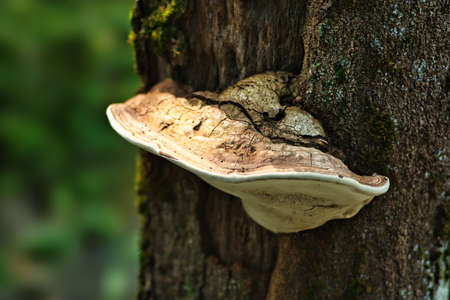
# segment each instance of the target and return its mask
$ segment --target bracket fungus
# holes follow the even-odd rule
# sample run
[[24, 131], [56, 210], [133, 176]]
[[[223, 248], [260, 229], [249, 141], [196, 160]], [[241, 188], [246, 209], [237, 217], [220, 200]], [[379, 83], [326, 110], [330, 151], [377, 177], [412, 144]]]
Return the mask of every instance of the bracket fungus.
[[318, 149], [326, 146], [326, 136], [321, 124], [308, 113], [296, 107], [282, 105], [282, 97], [289, 94], [288, 82], [291, 75], [283, 72], [270, 72], [249, 77], [218, 94], [213, 92], [202, 92], [188, 93], [173, 81], [168, 79], [156, 85], [146, 94], [140, 94], [123, 103], [109, 105], [107, 115], [113, 129], [126, 140], [149, 152], [156, 154], [193, 173], [214, 187], [240, 198], [247, 214], [260, 225], [274, 232], [295, 232], [317, 227], [332, 219], [349, 218], [353, 216], [376, 196], [385, 193], [389, 187], [389, 178], [380, 175], [368, 176], [359, 176], [350, 171], [342, 161]]

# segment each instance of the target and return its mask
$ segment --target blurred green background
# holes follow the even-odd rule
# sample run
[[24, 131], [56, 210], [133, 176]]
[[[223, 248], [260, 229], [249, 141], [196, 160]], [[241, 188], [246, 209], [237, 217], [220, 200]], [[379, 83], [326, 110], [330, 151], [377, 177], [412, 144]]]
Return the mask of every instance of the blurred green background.
[[133, 183], [136, 150], [117, 136], [110, 127], [105, 116], [105, 109], [109, 103], [122, 101], [132, 96], [140, 85], [138, 77], [134, 74], [132, 50], [127, 43], [127, 36], [130, 29], [128, 15], [134, 0], [0, 0], [0, 167], [0, 299], [34, 300], [39, 299], [94, 299], [107, 300], [135, 298], [138, 256], [138, 221], [134, 206]]

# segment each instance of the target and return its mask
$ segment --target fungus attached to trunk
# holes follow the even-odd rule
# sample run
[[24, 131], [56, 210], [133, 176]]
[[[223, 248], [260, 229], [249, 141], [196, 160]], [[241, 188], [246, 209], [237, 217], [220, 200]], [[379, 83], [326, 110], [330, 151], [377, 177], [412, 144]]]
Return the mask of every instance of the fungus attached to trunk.
[[[354, 215], [375, 196], [385, 193], [389, 186], [389, 178], [382, 176], [360, 176], [351, 172], [342, 161], [313, 147], [326, 145], [325, 134], [319, 122], [307, 113], [296, 107], [284, 107], [277, 98], [285, 95], [288, 78], [285, 73], [267, 73], [269, 82], [273, 83], [274, 76], [285, 81], [270, 85], [271, 92], [253, 90], [257, 95], [271, 95], [266, 107], [263, 99], [252, 100], [249, 93], [241, 94], [241, 103], [233, 98], [240, 98], [230, 87], [221, 94], [207, 92], [187, 93], [171, 80], [165, 80], [154, 87], [149, 93], [136, 96], [124, 103], [109, 105], [107, 115], [112, 127], [125, 139], [141, 148], [167, 159], [175, 164], [192, 172], [214, 187], [240, 198], [247, 213], [257, 223], [274, 232], [295, 232], [317, 227], [332, 219], [348, 218]], [[257, 109], [248, 108], [258, 100]], [[264, 88], [264, 77], [257, 82]], [[244, 84], [234, 86], [242, 91]]]

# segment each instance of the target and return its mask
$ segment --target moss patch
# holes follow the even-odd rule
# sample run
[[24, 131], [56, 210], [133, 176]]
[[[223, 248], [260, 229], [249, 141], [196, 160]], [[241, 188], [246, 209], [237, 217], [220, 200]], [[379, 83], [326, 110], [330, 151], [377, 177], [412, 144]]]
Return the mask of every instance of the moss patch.
[[439, 206], [438, 209], [436, 220], [437, 220], [436, 233], [437, 237], [442, 241], [450, 241], [450, 204], [449, 202], [445, 202]]
[[151, 186], [149, 183], [149, 179], [151, 167], [146, 155], [148, 155], [141, 149], [137, 157], [136, 166], [135, 187], [135, 191], [137, 196], [136, 199], [136, 206], [142, 217], [146, 209], [149, 205], [149, 198]]
[[346, 78], [345, 73], [348, 66], [348, 60], [344, 59], [338, 61], [333, 64], [333, 69], [335, 77], [335, 81], [340, 84], [344, 83]]
[[151, 268], [152, 263], [147, 253], [149, 246], [146, 234], [146, 230], [150, 224], [150, 220], [145, 217], [145, 212], [148, 208], [150, 204], [149, 197], [149, 190], [148, 177], [149, 163], [143, 150], [140, 150], [137, 157], [136, 166], [135, 189], [137, 195], [136, 200], [136, 205], [140, 215], [141, 221], [141, 229], [139, 245], [140, 268], [139, 280], [139, 299], [148, 297], [147, 293], [150, 293], [146, 287], [147, 278], [145, 274], [146, 270]]
[[360, 249], [357, 254], [353, 267], [353, 273], [355, 277], [351, 282], [345, 291], [344, 295], [344, 299], [349, 300], [353, 300], [362, 299], [363, 296], [371, 293], [372, 289], [368, 284], [364, 282], [362, 274], [363, 274], [364, 270], [367, 260], [367, 251], [364, 249]]
[[344, 297], [347, 300], [354, 300], [361, 299], [362, 296], [366, 294], [366, 288], [364, 284], [362, 284], [360, 279], [356, 279], [352, 281], [350, 285], [346, 290]]
[[369, 138], [368, 144], [365, 152], [363, 152], [364, 160], [367, 168], [372, 169], [382, 174], [387, 174], [387, 167], [391, 160], [391, 155], [396, 135], [395, 123], [389, 113], [384, 112], [374, 104], [369, 97], [368, 104], [368, 110], [369, 118], [367, 131], [367, 135]]
[[328, 38], [328, 36], [330, 29], [329, 19], [326, 18], [320, 26], [319, 25], [318, 31], [318, 35], [320, 44], [325, 47], [328, 46], [329, 46], [330, 42]]
[[136, 35], [133, 30], [131, 30], [128, 36], [128, 43], [131, 47], [132, 48], [133, 62], [133, 68], [136, 73], [137, 71], [137, 62], [135, 41], [136, 39]]
[[[346, 83], [350, 65], [350, 61], [348, 57], [344, 56], [331, 63], [328, 63], [320, 61], [315, 62], [312, 67], [312, 73], [309, 79], [311, 86], [311, 93], [308, 94], [309, 99], [317, 105], [317, 102], [322, 102], [327, 104], [325, 105], [335, 106], [336, 103], [331, 103], [337, 100], [335, 96], [339, 87]], [[323, 101], [319, 101], [317, 100], [324, 96], [329, 99]], [[328, 112], [331, 107], [327, 107]]]
[[328, 23], [328, 19], [324, 19], [326, 20], [320, 25], [318, 31], [319, 39], [322, 43], [324, 40], [324, 38], [329, 28]]
[[409, 66], [399, 61], [396, 61], [387, 54], [382, 54], [384, 55], [381, 55], [377, 63], [378, 63], [378, 67], [385, 72], [392, 74], [396, 76], [400, 76], [405, 75], [408, 71], [409, 73]]
[[358, 0], [339, 0], [337, 3], [337, 5], [341, 8], [355, 8], [358, 4]]
[[[150, 13], [147, 16], [140, 18], [140, 22], [139, 34], [150, 40], [154, 51], [158, 55], [165, 56], [172, 58], [180, 55], [184, 48], [184, 36], [180, 30], [179, 21], [185, 10], [185, 0], [160, 0], [158, 1], [152, 1], [149, 8]], [[131, 25], [134, 25], [139, 23], [138, 21], [133, 21], [136, 23]]]
[[322, 298], [318, 295], [320, 295], [320, 291], [324, 289], [325, 287], [325, 283], [319, 280], [315, 279], [311, 280], [311, 285], [306, 291], [306, 299], [313, 300], [319, 300]]
[[194, 288], [193, 284], [189, 281], [185, 281], [182, 285], [182, 294], [188, 299], [194, 299]]

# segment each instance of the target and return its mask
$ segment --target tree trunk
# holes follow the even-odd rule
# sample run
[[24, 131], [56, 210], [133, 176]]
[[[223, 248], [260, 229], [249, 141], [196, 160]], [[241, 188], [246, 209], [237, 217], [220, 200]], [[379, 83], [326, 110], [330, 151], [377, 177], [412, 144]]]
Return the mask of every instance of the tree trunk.
[[450, 9], [448, 0], [423, 1], [291, 0], [246, 1], [234, 0], [137, 0], [132, 13], [132, 32], [129, 37], [135, 49], [137, 69], [146, 90], [159, 80], [169, 76], [189, 85], [195, 90], [219, 90], [255, 73], [281, 70], [295, 73], [295, 104], [310, 112], [321, 121], [329, 137], [330, 153], [341, 159], [356, 173], [369, 175], [375, 172], [388, 176], [392, 186], [386, 195], [378, 197], [351, 219], [331, 221], [316, 229], [292, 234], [274, 234], [257, 225], [245, 214], [239, 200], [211, 187], [194, 175], [156, 156], [141, 152], [138, 164], [137, 179], [138, 206], [142, 219], [139, 299], [424, 299], [431, 299], [448, 264], [448, 254], [439, 247], [449, 240], [450, 216], [448, 171], [449, 123], [448, 27]]

